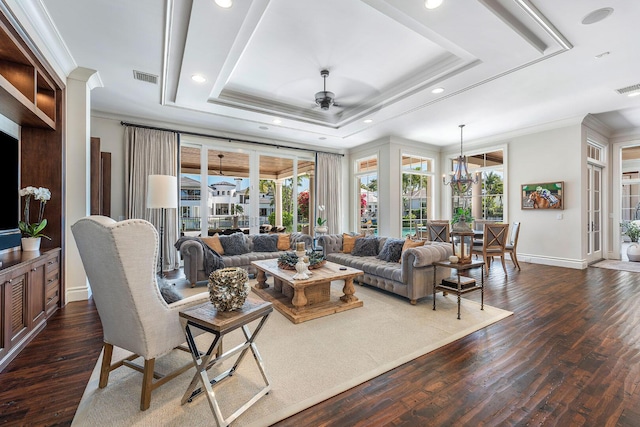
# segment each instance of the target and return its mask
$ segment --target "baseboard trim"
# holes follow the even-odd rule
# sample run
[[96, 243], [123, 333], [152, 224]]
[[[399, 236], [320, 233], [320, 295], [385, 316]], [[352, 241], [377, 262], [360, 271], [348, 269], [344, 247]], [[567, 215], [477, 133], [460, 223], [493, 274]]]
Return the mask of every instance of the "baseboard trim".
[[551, 257], [536, 255], [518, 254], [518, 260], [523, 262], [553, 266], [577, 269], [584, 269], [588, 268], [588, 264], [586, 260], [579, 260], [563, 258]]
[[86, 287], [78, 287], [76, 288], [66, 289], [65, 298], [66, 303], [77, 301], [84, 301], [89, 299], [89, 289]]

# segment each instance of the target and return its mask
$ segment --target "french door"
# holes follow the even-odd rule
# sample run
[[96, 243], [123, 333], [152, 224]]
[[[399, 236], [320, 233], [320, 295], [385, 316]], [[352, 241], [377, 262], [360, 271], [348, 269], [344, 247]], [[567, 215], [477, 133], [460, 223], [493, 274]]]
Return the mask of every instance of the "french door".
[[602, 243], [603, 239], [602, 232], [602, 177], [603, 167], [589, 163], [587, 166], [587, 256], [587, 263], [595, 262], [603, 258], [602, 253]]

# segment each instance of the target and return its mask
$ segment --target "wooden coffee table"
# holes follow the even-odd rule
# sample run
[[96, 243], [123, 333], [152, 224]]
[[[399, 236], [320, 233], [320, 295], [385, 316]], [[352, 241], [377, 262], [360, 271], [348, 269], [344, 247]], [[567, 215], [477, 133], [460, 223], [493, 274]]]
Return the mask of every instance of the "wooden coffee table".
[[[363, 302], [356, 297], [353, 282], [355, 276], [362, 275], [363, 271], [333, 263], [327, 261], [322, 267], [311, 270], [311, 275], [309, 279], [299, 280], [293, 280], [296, 271], [282, 269], [278, 267], [277, 259], [252, 261], [258, 271], [257, 278], [258, 282], [251, 290], [267, 301], [271, 302], [276, 309], [295, 324], [351, 309], [363, 306]], [[331, 298], [330, 291], [330, 285], [332, 280], [344, 280], [343, 295], [339, 298]], [[266, 282], [268, 274], [273, 277], [273, 288]]]

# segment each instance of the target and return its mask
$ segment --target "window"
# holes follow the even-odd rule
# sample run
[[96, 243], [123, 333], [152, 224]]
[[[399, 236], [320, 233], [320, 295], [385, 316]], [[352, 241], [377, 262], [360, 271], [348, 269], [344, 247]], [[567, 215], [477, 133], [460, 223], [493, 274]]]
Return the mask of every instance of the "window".
[[[500, 222], [504, 221], [504, 183], [503, 150], [500, 149], [495, 151], [467, 156], [468, 167], [470, 172], [475, 174], [479, 174], [479, 180], [478, 184], [469, 186], [463, 194], [453, 194], [452, 199], [452, 211], [459, 207], [471, 208], [472, 216], [476, 219], [494, 220]], [[455, 160], [452, 159], [451, 166], [453, 170]]]
[[418, 234], [418, 231], [422, 231], [426, 225], [426, 221], [432, 218], [433, 212], [433, 159], [403, 154], [401, 167], [402, 173], [402, 236]]
[[356, 209], [358, 222], [362, 231], [368, 234], [377, 234], [378, 224], [378, 161], [377, 154], [373, 156], [356, 160], [355, 165], [355, 175], [358, 192], [356, 203], [360, 209]]

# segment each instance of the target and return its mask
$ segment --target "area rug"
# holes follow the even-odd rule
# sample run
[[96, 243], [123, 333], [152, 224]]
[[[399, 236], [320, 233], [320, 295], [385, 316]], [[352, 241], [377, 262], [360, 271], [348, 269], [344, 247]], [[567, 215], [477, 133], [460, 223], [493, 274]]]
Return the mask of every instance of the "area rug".
[[[456, 319], [457, 301], [456, 296], [437, 294], [437, 311], [432, 311], [432, 298], [426, 298], [414, 306], [404, 299], [368, 287], [356, 286], [356, 295], [363, 300], [365, 306], [295, 325], [275, 310], [256, 341], [273, 389], [235, 421], [233, 426], [267, 426], [449, 343], [511, 315], [511, 312], [488, 306], [481, 311], [480, 304], [463, 298], [460, 321]], [[195, 372], [190, 370], [154, 391], [149, 410], [139, 411], [142, 374], [127, 368], [119, 368], [111, 373], [108, 386], [104, 389], [98, 389], [99, 359], [73, 421], [73, 426], [209, 426], [215, 424], [207, 399], [202, 395], [181, 406], [180, 401]], [[263, 383], [252, 357], [246, 357], [233, 378], [220, 384], [215, 390], [225, 417], [232, 413]], [[156, 371], [188, 362], [191, 356], [179, 350], [156, 360]], [[241, 331], [225, 336], [224, 347], [228, 349], [242, 341]], [[337, 282], [332, 285], [332, 297], [339, 297], [342, 285]], [[200, 336], [203, 347], [210, 343], [210, 337]], [[115, 348], [114, 358], [127, 353]]]
[[591, 265], [593, 267], [617, 270], [627, 271], [634, 272], [640, 272], [640, 263], [636, 262], [625, 261], [613, 260], [604, 260], [599, 262]]

